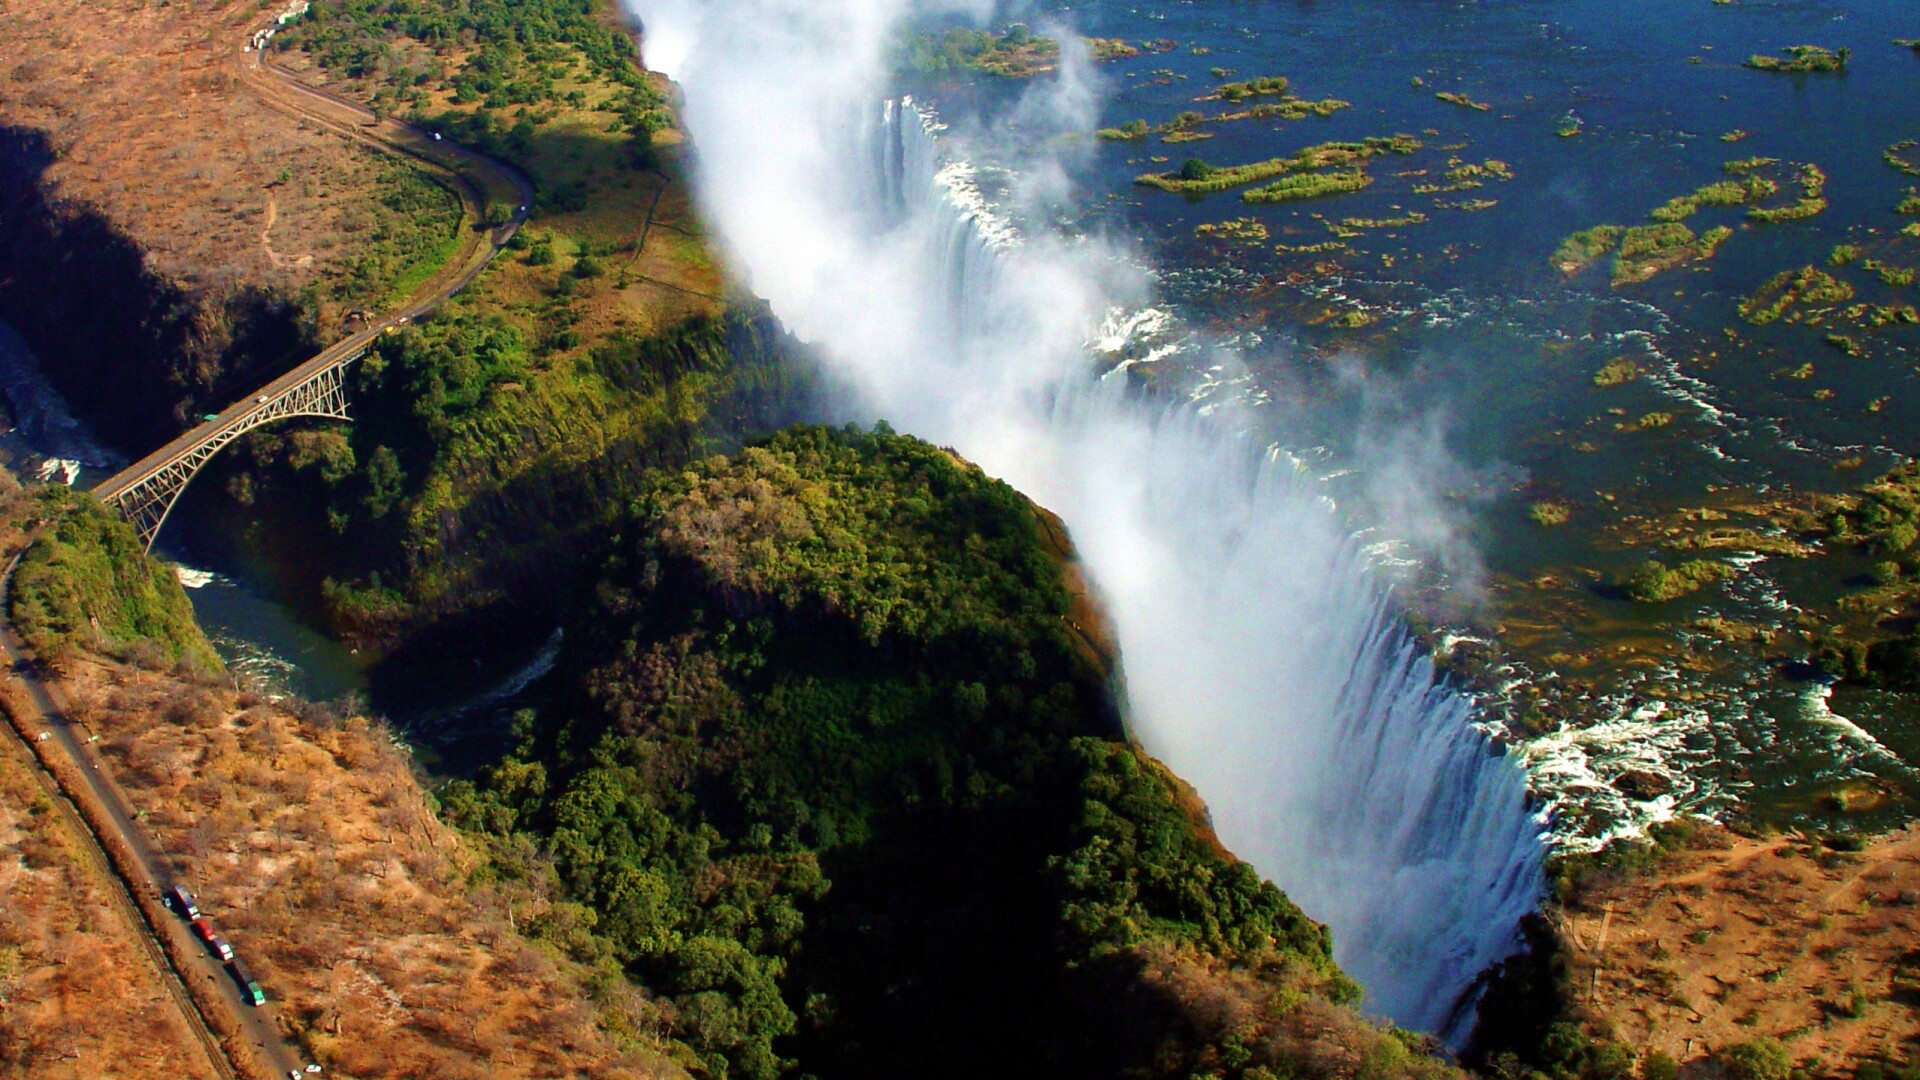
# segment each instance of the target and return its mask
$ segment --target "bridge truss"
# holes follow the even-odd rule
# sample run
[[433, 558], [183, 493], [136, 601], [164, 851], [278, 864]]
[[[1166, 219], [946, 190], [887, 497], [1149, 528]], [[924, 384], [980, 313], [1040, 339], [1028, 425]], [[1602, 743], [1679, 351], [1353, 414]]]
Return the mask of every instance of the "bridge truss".
[[348, 365], [365, 353], [363, 348], [326, 364], [292, 383], [238, 405], [207, 424], [103, 483], [94, 492], [133, 525], [149, 551], [181, 493], [205, 463], [241, 436], [265, 424], [294, 417], [314, 417], [350, 421], [345, 373]]

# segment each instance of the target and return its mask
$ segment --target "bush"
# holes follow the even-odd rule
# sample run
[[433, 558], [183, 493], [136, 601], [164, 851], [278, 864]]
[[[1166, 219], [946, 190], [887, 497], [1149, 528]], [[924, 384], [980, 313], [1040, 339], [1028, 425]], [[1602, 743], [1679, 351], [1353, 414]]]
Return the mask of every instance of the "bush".
[[1186, 159], [1179, 171], [1180, 179], [1194, 181], [1202, 181], [1211, 177], [1216, 171], [1214, 167], [1198, 157]]
[[1714, 1056], [1730, 1080], [1789, 1080], [1793, 1069], [1793, 1061], [1787, 1050], [1775, 1039], [1766, 1036], [1724, 1048]]
[[1691, 594], [1711, 582], [1731, 577], [1734, 570], [1725, 564], [1709, 560], [1692, 560], [1670, 568], [1657, 561], [1647, 560], [1631, 571], [1623, 582], [1624, 590], [1629, 598], [1640, 603], [1661, 603]]

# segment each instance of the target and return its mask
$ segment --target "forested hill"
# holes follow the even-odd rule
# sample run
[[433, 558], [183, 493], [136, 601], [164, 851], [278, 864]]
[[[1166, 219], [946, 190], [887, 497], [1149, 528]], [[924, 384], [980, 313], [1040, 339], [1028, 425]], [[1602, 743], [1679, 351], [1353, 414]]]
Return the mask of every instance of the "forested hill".
[[591, 603], [571, 624], [557, 704], [519, 718], [519, 749], [474, 785], [454, 784], [443, 800], [453, 819], [490, 838], [494, 873], [527, 889], [532, 930], [586, 962], [619, 969], [660, 998], [656, 1038], [686, 1046], [694, 1071], [715, 1076], [1330, 1076], [1440, 1071], [1412, 1037], [1371, 1027], [1350, 1007], [1357, 991], [1330, 960], [1328, 933], [1215, 841], [1191, 792], [1124, 738], [1102, 633], [1055, 524], [1017, 493], [944, 450], [892, 433], [799, 428], [661, 479], [637, 503]]

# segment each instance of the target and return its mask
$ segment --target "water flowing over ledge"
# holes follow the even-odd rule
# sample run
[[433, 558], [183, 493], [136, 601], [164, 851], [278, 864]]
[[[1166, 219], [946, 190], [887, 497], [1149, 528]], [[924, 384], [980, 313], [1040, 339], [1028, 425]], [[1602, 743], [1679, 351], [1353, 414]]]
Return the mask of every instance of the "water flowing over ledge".
[[946, 152], [933, 116], [906, 100], [875, 106], [884, 70], [872, 26], [843, 12], [801, 11], [789, 0], [727, 5], [639, 4], [650, 41], [670, 41], [701, 163], [699, 190], [706, 211], [778, 315], [820, 352], [852, 395], [844, 410], [950, 445], [1063, 517], [1117, 628], [1134, 733], [1206, 798], [1222, 840], [1334, 929], [1337, 960], [1367, 988], [1369, 1009], [1411, 1027], [1462, 1037], [1475, 978], [1514, 947], [1516, 924], [1540, 899], [1544, 822], [1530, 805], [1523, 770], [1472, 726], [1468, 701], [1436, 680], [1432, 662], [1407, 635], [1317, 480], [1233, 436], [1218, 418], [1146, 406], [1097, 376], [1087, 345], [1115, 308], [1139, 309], [1148, 291], [1109, 253], [1042, 234], [1016, 235], [975, 190], [968, 165]]

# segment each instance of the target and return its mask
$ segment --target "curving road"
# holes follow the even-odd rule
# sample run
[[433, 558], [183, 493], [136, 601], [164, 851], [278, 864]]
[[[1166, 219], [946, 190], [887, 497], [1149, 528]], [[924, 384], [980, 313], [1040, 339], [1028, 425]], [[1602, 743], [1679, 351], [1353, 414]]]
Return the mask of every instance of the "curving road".
[[[273, 63], [261, 49], [241, 53], [242, 75], [270, 105], [348, 138], [407, 159], [447, 180], [461, 199], [473, 227], [464, 250], [432, 276], [396, 312], [376, 324], [334, 344], [96, 486], [95, 495], [110, 502], [189, 454], [202, 444], [232, 430], [250, 427], [255, 417], [281, 395], [324, 370], [360, 355], [375, 339], [434, 308], [469, 285], [525, 221], [537, 192], [531, 180], [516, 168], [471, 149], [436, 138], [430, 132], [394, 119], [380, 117], [350, 98], [300, 82], [290, 71]], [[483, 228], [488, 206], [509, 201], [515, 208], [506, 223], [491, 229]]]

